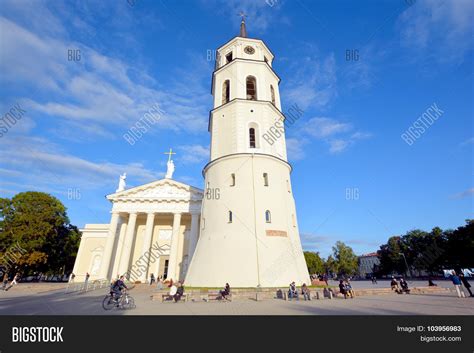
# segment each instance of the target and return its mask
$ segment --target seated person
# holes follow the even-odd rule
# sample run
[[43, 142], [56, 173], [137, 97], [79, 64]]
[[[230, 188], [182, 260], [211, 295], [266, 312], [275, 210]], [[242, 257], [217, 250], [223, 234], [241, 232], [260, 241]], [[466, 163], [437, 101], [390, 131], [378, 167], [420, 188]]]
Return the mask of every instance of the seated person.
[[410, 289], [408, 287], [408, 283], [403, 279], [405, 278], [400, 278], [400, 281], [399, 281], [401, 288], [402, 292], [404, 292], [408, 294], [410, 293]]
[[400, 288], [399, 285], [398, 281], [396, 280], [394, 276], [392, 276], [391, 285], [391, 289], [400, 294], [402, 293]]
[[340, 293], [343, 294], [345, 299], [347, 299], [348, 294], [346, 288], [345, 284], [343, 280], [340, 280], [339, 287]]
[[226, 299], [227, 301], [227, 296], [231, 295], [230, 294], [230, 286], [227, 282], [223, 290], [220, 290], [221, 299]]
[[292, 282], [289, 287], [288, 296], [290, 300], [295, 297], [299, 300], [298, 293], [298, 292], [296, 288], [295, 282]]
[[[174, 301], [177, 302], [179, 301], [184, 293], [184, 287], [182, 283], [178, 281], [177, 284], [177, 286], [175, 286], [176, 290], [176, 292], [173, 296]], [[170, 290], [170, 294], [171, 296], [171, 292]]]
[[345, 280], [345, 286], [346, 292], [352, 297], [350, 298], [354, 298], [355, 294], [349, 281], [348, 279], [346, 282]]
[[124, 282], [124, 277], [122, 274], [111, 286], [111, 288], [110, 293], [116, 302], [118, 303], [118, 302], [122, 295], [122, 290], [124, 289], [128, 289]]
[[170, 291], [168, 295], [169, 297], [174, 298], [174, 297], [177, 293], [177, 289], [178, 289], [176, 285], [173, 283], [170, 288]]
[[302, 294], [304, 298], [304, 300], [311, 300], [310, 291], [306, 284], [304, 283], [301, 288]]

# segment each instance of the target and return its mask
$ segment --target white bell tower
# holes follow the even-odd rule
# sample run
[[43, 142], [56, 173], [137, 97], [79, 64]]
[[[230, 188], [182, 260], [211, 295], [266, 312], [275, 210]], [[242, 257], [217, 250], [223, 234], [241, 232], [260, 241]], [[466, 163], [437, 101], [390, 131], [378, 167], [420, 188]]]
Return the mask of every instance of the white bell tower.
[[[214, 97], [214, 108], [209, 115], [209, 130], [211, 134], [211, 152], [210, 161], [203, 169], [206, 190], [202, 205], [200, 236], [185, 280], [186, 286], [224, 286], [227, 282], [232, 287], [263, 287], [286, 286], [294, 280], [299, 286], [303, 283], [311, 284], [300, 241], [295, 205], [290, 180], [291, 166], [287, 161], [284, 127], [278, 86], [280, 79], [271, 67], [274, 56], [262, 40], [247, 38], [245, 22], [242, 17], [240, 34], [219, 48], [212, 80], [212, 93]], [[280, 130], [281, 136], [274, 141], [267, 142], [263, 137], [271, 128]]]

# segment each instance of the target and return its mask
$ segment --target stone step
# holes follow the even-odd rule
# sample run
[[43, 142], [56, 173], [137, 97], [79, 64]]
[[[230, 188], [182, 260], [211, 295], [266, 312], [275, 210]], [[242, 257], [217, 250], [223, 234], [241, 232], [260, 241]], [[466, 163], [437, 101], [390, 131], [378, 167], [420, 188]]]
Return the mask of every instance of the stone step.
[[[277, 290], [274, 288], [262, 288], [258, 291], [240, 288], [242, 289], [232, 289], [232, 295], [234, 299], [262, 300], [263, 299], [286, 299], [287, 289], [281, 289], [281, 292], [277, 294]], [[210, 293], [218, 293], [218, 290], [198, 289], [185, 289], [185, 293], [189, 296], [189, 301], [204, 301]], [[374, 288], [372, 289], [362, 289], [354, 290], [356, 297], [360, 296], [383, 295], [397, 295], [391, 288]], [[443, 292], [450, 291], [450, 288], [434, 287], [415, 287], [411, 289], [411, 294], [419, 294]], [[161, 290], [153, 289], [150, 294], [150, 299], [160, 301], [163, 294], [167, 294], [169, 290], [167, 287], [166, 289]], [[328, 299], [328, 295], [324, 296], [323, 293], [323, 289], [311, 289], [311, 296], [315, 299]], [[333, 287], [332, 292], [332, 296], [335, 298], [343, 298], [343, 295]], [[300, 293], [300, 300], [303, 299]]]

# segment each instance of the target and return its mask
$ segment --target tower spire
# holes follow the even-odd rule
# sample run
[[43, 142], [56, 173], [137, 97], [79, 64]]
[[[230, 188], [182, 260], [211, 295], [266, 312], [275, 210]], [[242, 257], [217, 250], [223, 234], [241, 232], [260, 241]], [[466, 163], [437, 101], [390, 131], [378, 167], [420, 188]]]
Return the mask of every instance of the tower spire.
[[245, 17], [247, 16], [242, 10], [239, 14], [239, 16], [241, 16], [240, 32], [239, 36], [242, 37], [246, 38], [247, 36], [247, 34], [245, 22]]

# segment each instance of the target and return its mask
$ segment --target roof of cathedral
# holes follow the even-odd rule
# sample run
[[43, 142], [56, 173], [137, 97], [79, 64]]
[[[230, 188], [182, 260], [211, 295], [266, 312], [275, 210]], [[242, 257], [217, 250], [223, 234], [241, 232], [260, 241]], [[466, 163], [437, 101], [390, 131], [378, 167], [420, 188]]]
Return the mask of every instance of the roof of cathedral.
[[173, 179], [164, 179], [160, 179], [149, 183], [136, 186], [117, 192], [106, 195], [107, 200], [112, 200], [121, 198], [125, 197], [126, 198], [130, 196], [134, 196], [141, 191], [153, 189], [158, 188], [165, 185], [177, 187], [177, 188], [191, 192], [193, 194], [203, 194], [204, 191], [202, 189], [177, 181]]

